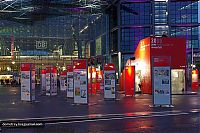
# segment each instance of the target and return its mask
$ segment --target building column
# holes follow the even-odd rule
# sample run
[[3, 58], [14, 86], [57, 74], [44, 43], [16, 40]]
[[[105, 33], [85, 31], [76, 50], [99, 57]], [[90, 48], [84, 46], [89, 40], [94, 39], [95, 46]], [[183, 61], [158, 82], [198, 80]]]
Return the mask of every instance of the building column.
[[121, 44], [121, 15], [120, 10], [121, 12], [120, 5], [121, 7], [121, 3], [119, 0], [119, 3], [117, 5], [117, 19], [118, 33], [118, 37], [117, 35], [118, 39], [117, 43], [118, 41], [118, 47], [117, 45], [118, 51], [118, 79], [120, 79], [121, 71], [122, 62], [121, 61], [121, 48], [120, 50]]

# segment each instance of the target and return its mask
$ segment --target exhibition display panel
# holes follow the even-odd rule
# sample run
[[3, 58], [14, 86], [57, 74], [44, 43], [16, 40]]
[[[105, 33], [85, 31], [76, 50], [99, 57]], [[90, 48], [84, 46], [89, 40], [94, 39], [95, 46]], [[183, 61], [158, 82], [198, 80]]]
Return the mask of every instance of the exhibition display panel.
[[35, 99], [35, 65], [30, 63], [25, 63], [21, 64], [21, 100], [24, 101], [34, 101]]
[[116, 97], [116, 69], [114, 64], [110, 63], [109, 64], [105, 64], [104, 67], [104, 98], [107, 99], [115, 99]]
[[170, 69], [171, 62], [171, 58], [166, 56], [158, 56], [156, 57], [152, 57], [152, 77], [153, 95], [153, 105], [170, 105], [172, 104], [171, 99], [171, 67]]
[[73, 75], [73, 65], [68, 65], [67, 68], [67, 97], [69, 98], [73, 98], [74, 96], [74, 90]]
[[87, 60], [81, 59], [83, 60], [74, 60], [73, 63], [73, 73], [74, 89], [74, 103], [81, 104], [87, 104], [88, 102], [88, 88], [87, 90], [88, 84], [88, 69]]
[[46, 95], [51, 96], [57, 95], [57, 68], [52, 66], [48, 66], [50, 67], [46, 67]]
[[67, 72], [66, 71], [62, 71], [60, 74], [60, 90], [62, 91], [66, 91], [67, 89]]
[[46, 93], [46, 69], [42, 69], [41, 72], [41, 77], [40, 81], [41, 85], [41, 92], [42, 94]]

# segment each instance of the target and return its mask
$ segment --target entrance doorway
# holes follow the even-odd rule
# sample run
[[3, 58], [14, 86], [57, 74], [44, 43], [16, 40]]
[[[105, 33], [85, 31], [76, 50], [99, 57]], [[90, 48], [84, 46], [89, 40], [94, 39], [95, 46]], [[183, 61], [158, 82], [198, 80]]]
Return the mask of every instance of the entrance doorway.
[[183, 69], [172, 69], [171, 72], [171, 80], [172, 84], [171, 82], [172, 86], [172, 94], [182, 93], [183, 91], [184, 89], [185, 91], [185, 70]]

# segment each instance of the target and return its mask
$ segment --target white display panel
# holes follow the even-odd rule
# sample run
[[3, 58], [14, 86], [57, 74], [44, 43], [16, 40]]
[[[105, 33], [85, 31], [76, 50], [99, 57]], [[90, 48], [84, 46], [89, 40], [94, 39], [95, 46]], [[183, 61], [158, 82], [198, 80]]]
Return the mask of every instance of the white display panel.
[[51, 73], [51, 95], [57, 95], [57, 73]]
[[171, 77], [170, 79], [171, 75], [171, 71], [170, 67], [153, 67], [153, 99], [154, 105], [171, 105]]
[[88, 86], [87, 79], [87, 70], [85, 69], [75, 69], [73, 74], [75, 75], [73, 75], [74, 79], [74, 103], [83, 103], [87, 104], [88, 100], [88, 94], [87, 90], [88, 92], [87, 87]]
[[31, 86], [30, 72], [31, 71], [21, 71], [21, 100], [26, 101], [31, 101], [31, 87], [30, 84]]
[[104, 98], [110, 99], [108, 98], [114, 99], [116, 96], [116, 75], [114, 70], [110, 71], [104, 71]]
[[32, 70], [31, 73], [32, 77], [31, 82], [31, 95], [32, 99], [30, 100], [35, 100], [35, 70]]
[[51, 89], [51, 73], [46, 73], [46, 95], [49, 95], [47, 96], [51, 95], [50, 91]]
[[41, 74], [41, 89], [42, 93], [46, 92], [46, 74]]
[[62, 91], [66, 91], [67, 90], [67, 86], [66, 82], [67, 78], [67, 75], [61, 75], [60, 78], [60, 90]]
[[73, 82], [73, 72], [67, 72], [67, 97], [72, 98], [74, 97], [74, 90], [73, 85], [74, 87]]
[[22, 64], [21, 67], [21, 100], [24, 101], [34, 101], [35, 99], [35, 68], [33, 64], [32, 64], [24, 63], [26, 64]]

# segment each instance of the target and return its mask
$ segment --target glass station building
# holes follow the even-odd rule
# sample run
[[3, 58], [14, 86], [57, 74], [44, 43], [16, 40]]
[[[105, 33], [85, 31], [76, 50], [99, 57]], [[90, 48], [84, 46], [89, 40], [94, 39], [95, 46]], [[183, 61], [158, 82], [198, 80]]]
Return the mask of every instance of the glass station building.
[[[7, 74], [7, 73], [19, 70], [19, 64], [27, 62], [31, 62], [36, 64], [36, 70], [39, 70], [48, 65], [53, 64], [61, 69], [67, 65], [70, 64], [72, 59], [83, 58], [99, 57], [102, 59], [100, 63], [114, 62], [116, 65], [119, 73], [122, 71], [123, 67], [128, 59], [133, 58], [134, 52], [140, 40], [149, 36], [160, 36], [185, 37], [187, 40], [187, 52], [188, 66], [192, 64], [192, 59], [194, 59], [194, 64], [199, 64], [200, 28], [200, 2], [197, 0], [117, 0], [103, 0], [99, 1], [79, 0], [46, 0], [5, 0], [0, 2], [0, 74]], [[194, 53], [192, 57], [192, 52]]]

